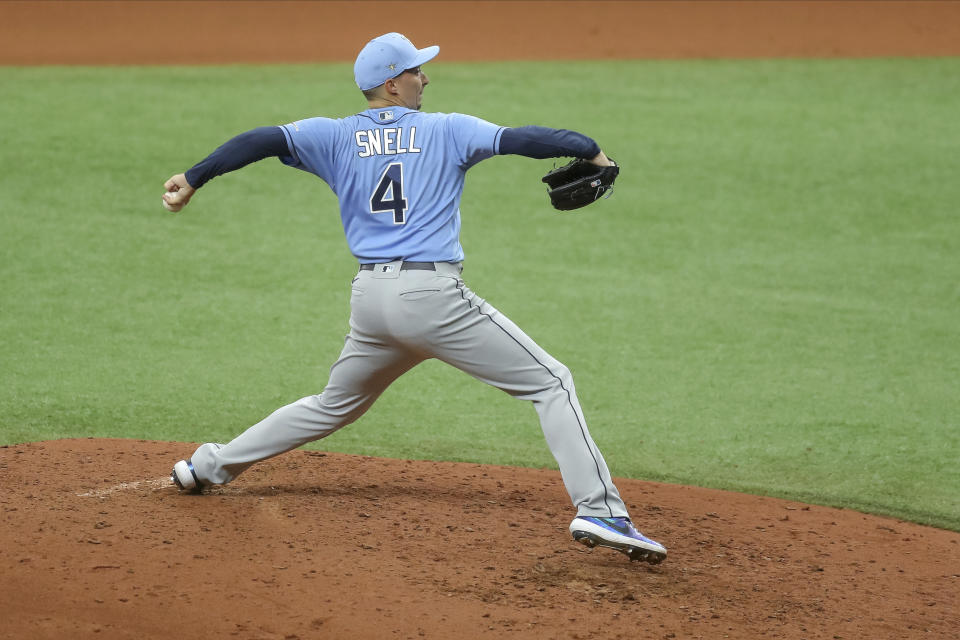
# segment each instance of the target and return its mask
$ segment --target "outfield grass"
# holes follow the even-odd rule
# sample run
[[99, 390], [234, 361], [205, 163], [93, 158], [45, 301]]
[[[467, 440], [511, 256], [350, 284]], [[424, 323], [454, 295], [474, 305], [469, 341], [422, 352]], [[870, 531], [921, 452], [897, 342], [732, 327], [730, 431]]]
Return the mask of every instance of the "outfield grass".
[[[553, 213], [538, 180], [553, 163], [514, 157], [496, 158], [472, 169], [462, 206], [468, 283], [572, 369], [591, 428], [615, 475], [748, 491], [864, 510], [960, 530], [960, 179], [960, 59], [814, 61], [430, 64], [426, 109], [470, 112], [503, 125], [543, 124], [587, 131], [624, 167], [614, 197], [575, 216]], [[280, 405], [321, 389], [346, 333], [348, 284], [356, 265], [346, 249], [333, 196], [323, 182], [270, 160], [214, 180], [179, 215], [160, 207], [161, 183], [240, 130], [316, 115], [347, 115], [363, 106], [348, 65], [175, 68], [0, 68], [0, 231], [2, 235], [0, 337], [0, 443], [90, 436], [192, 441], [227, 440]], [[383, 456], [553, 466], [531, 407], [432, 361], [399, 380], [360, 422], [317, 444], [320, 448]]]

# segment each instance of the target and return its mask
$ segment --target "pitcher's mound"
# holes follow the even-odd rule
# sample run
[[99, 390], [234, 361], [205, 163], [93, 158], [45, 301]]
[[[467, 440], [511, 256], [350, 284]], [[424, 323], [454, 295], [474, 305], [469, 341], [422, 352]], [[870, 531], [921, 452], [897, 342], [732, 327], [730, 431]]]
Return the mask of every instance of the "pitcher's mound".
[[403, 638], [871, 638], [955, 638], [960, 625], [960, 534], [852, 512], [726, 492], [621, 479], [616, 480], [639, 529], [668, 546], [669, 558], [659, 567], [630, 562], [623, 554], [600, 548], [591, 551], [573, 542], [566, 529], [574, 514], [557, 472], [455, 463], [419, 462], [297, 451], [256, 466], [232, 484], [201, 496], [179, 495], [167, 479], [172, 463], [194, 451], [191, 444], [89, 439], [23, 444], [0, 448], [0, 506], [4, 522], [0, 536], [0, 597], [4, 611], [0, 634], [4, 638]]

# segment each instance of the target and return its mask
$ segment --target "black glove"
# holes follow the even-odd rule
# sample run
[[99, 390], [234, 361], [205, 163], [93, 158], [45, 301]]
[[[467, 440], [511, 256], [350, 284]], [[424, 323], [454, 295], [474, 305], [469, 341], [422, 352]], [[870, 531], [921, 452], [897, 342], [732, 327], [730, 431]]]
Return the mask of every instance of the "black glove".
[[593, 202], [612, 189], [619, 172], [619, 166], [615, 164], [611, 166], [598, 166], [584, 159], [575, 159], [565, 165], [552, 170], [541, 179], [548, 185], [548, 194], [555, 209], [564, 211], [578, 209]]

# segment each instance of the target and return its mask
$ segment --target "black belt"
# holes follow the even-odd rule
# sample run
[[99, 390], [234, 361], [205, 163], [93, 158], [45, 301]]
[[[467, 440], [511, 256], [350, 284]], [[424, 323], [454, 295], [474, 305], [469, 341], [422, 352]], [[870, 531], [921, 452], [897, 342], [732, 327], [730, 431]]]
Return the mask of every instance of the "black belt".
[[[421, 270], [436, 271], [436, 267], [434, 262], [414, 262], [404, 261], [399, 269], [404, 270]], [[376, 264], [360, 264], [360, 270], [365, 270], [370, 271], [374, 270]]]

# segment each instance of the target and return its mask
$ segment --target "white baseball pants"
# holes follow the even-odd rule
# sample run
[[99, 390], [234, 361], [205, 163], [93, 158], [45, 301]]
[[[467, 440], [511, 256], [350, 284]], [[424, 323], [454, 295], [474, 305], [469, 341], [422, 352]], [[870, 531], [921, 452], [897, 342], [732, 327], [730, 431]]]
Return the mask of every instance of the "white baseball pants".
[[548, 354], [511, 321], [465, 286], [457, 264], [436, 263], [435, 270], [405, 270], [399, 260], [360, 271], [352, 284], [350, 331], [341, 355], [331, 369], [328, 384], [321, 394], [306, 397], [279, 409], [225, 445], [210, 443], [202, 445], [190, 459], [201, 482], [224, 485], [255, 463], [327, 436], [359, 418], [395, 379], [425, 359], [437, 358], [515, 397], [533, 402], [550, 450], [558, 464], [567, 491], [579, 516], [623, 517], [628, 515], [602, 456], [589, 433], [569, 369]]

